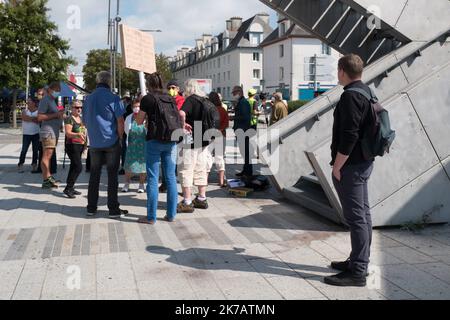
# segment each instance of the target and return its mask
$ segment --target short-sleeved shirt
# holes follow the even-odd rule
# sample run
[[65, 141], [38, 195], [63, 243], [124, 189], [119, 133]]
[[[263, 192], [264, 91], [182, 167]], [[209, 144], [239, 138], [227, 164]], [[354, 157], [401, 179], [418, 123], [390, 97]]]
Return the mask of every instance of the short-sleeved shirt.
[[[192, 135], [196, 140], [195, 122], [200, 122], [199, 125], [201, 125], [203, 117], [203, 107], [202, 103], [198, 99], [200, 98], [194, 95], [189, 97], [185, 101], [181, 110], [186, 113], [186, 121], [192, 128]], [[203, 141], [202, 142], [202, 147], [206, 147], [211, 143], [207, 141]], [[202, 141], [203, 140], [203, 132], [197, 134], [202, 137]], [[198, 147], [197, 144], [196, 142], [195, 147]]]
[[[34, 122], [23, 121], [22, 125], [23, 129], [23, 134], [26, 135], [35, 135], [39, 134], [40, 130], [39, 124]], [[37, 119], [38, 113], [38, 111], [31, 112], [30, 110], [26, 109], [24, 112], [26, 116]]]
[[[71, 116], [64, 121], [65, 126], [66, 125], [71, 125], [72, 127], [72, 132], [75, 133], [85, 133], [85, 127], [83, 123], [79, 123]], [[87, 142], [85, 140], [77, 138], [73, 139], [68, 138], [66, 142], [68, 144], [74, 144], [83, 145]]]
[[[57, 118], [50, 120], [42, 122], [40, 131], [41, 135], [51, 135], [55, 137], [59, 137], [59, 132], [62, 126], [63, 120]], [[59, 112], [58, 107], [54, 99], [47, 94], [39, 103], [38, 114], [45, 114], [49, 115], [54, 114]]]
[[83, 113], [83, 121], [88, 131], [89, 141], [91, 148], [100, 149], [113, 147], [118, 142], [119, 138], [117, 130], [117, 120], [125, 115], [125, 108], [119, 97], [113, 94], [107, 86], [99, 86], [92, 94], [88, 96], [84, 104]]

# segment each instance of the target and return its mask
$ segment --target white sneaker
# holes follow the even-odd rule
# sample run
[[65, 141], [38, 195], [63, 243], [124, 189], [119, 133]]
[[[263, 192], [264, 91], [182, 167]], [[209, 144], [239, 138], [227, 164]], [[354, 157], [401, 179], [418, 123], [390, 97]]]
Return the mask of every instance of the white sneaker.
[[145, 189], [146, 189], [144, 185], [142, 184], [139, 185], [138, 193], [140, 194], [145, 193]]
[[122, 189], [123, 194], [124, 193], [128, 193], [129, 191], [130, 184], [129, 186], [129, 184], [125, 184]]

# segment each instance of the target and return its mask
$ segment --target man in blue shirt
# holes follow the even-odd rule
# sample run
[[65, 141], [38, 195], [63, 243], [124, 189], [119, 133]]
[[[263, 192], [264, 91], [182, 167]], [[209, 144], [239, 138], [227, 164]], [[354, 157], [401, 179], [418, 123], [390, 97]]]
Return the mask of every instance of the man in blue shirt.
[[124, 134], [124, 120], [125, 108], [119, 97], [112, 93], [110, 87], [112, 77], [109, 72], [103, 71], [96, 76], [97, 87], [95, 91], [86, 98], [83, 114], [83, 119], [88, 131], [91, 159], [89, 188], [88, 193], [88, 216], [92, 216], [97, 213], [97, 209], [99, 194], [99, 189], [102, 167], [106, 163], [108, 175], [108, 199], [109, 217], [115, 219], [119, 218], [124, 214], [128, 214], [128, 212], [120, 209], [120, 205], [118, 201], [118, 173], [120, 165], [121, 147], [123, 143], [122, 138]]

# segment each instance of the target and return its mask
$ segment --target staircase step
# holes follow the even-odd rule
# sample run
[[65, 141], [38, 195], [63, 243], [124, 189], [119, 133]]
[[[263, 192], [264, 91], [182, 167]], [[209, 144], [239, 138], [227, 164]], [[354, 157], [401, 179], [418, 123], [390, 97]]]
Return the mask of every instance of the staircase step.
[[331, 220], [337, 223], [341, 224], [338, 214], [334, 208], [332, 208], [323, 190], [316, 188], [314, 183], [308, 182], [303, 182], [294, 187], [287, 188], [283, 190], [283, 193], [286, 198], [312, 211], [321, 215], [326, 218]]
[[320, 185], [320, 182], [317, 176], [313, 174], [306, 176], [302, 176], [302, 180], [308, 181], [315, 184]]

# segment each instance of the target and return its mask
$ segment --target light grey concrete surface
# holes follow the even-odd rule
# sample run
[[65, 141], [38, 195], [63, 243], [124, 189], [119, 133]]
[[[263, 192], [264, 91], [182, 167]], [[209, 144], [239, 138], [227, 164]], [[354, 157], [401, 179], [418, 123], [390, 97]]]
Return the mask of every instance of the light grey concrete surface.
[[[155, 226], [143, 226], [136, 223], [137, 216], [145, 215], [146, 196], [134, 193], [120, 194], [121, 207], [130, 211], [133, 216], [117, 221], [107, 219], [105, 180], [101, 188], [99, 215], [93, 218], [85, 217], [86, 196], [88, 176], [83, 172], [77, 187], [84, 194], [75, 201], [63, 198], [61, 189], [50, 192], [41, 190], [41, 177], [28, 173], [16, 174], [17, 151], [21, 145], [2, 143], [0, 161], [0, 299], [75, 299], [79, 300], [102, 299], [158, 299], [245, 299], [249, 300], [270, 299], [308, 300], [315, 299], [448, 299], [450, 295], [450, 226], [430, 227], [417, 234], [396, 229], [376, 230], [374, 236], [372, 258], [372, 274], [367, 288], [334, 288], [323, 284], [323, 276], [335, 273], [329, 267], [330, 261], [348, 258], [350, 250], [350, 236], [344, 229], [282, 199], [274, 189], [242, 199], [235, 198], [219, 188], [214, 174], [208, 192], [210, 209], [189, 215], [179, 215], [173, 225], [159, 220]], [[163, 218], [166, 199], [161, 195], [158, 217]], [[60, 165], [57, 178], [64, 181], [68, 171]], [[229, 165], [229, 177], [240, 166]], [[58, 157], [61, 163], [63, 156], [60, 149]], [[234, 148], [230, 147], [228, 153], [234, 153]]]

